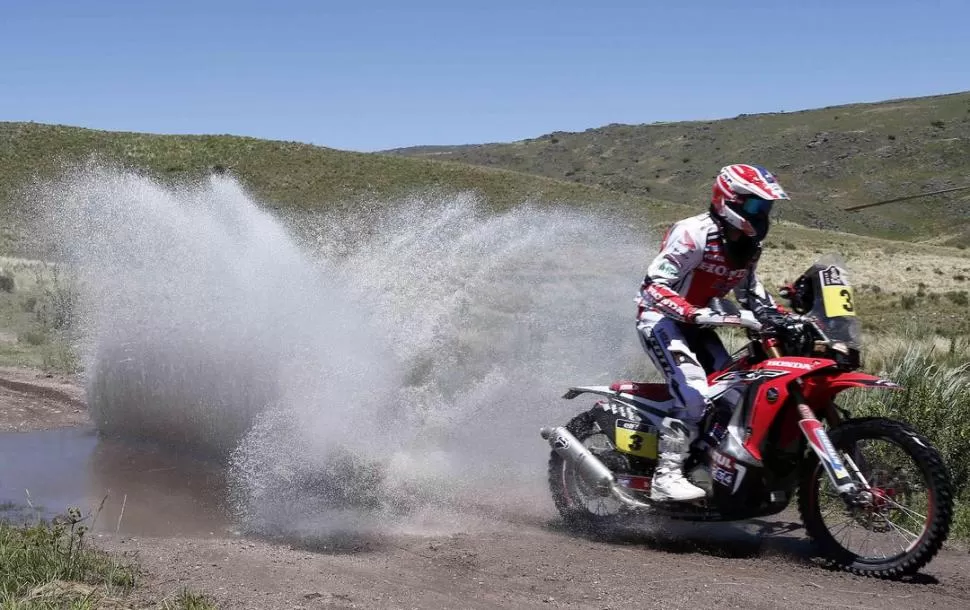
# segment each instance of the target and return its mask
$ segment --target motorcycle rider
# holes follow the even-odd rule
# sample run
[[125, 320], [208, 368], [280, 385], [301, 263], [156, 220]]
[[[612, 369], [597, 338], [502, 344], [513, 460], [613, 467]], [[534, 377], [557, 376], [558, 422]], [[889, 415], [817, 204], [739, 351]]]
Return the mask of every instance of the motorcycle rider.
[[712, 298], [724, 296], [733, 289], [739, 304], [753, 311], [763, 325], [783, 324], [784, 317], [754, 273], [769, 226], [769, 215], [774, 201], [790, 199], [773, 174], [758, 165], [736, 164], [723, 167], [714, 181], [709, 211], [677, 222], [665, 234], [659, 254], [650, 265], [640, 291], [637, 329], [643, 347], [665, 378], [676, 405], [660, 430], [658, 463], [651, 486], [651, 499], [657, 501], [692, 501], [706, 496], [704, 491], [684, 477], [683, 466], [691, 443], [697, 435], [699, 423], [709, 405], [707, 373], [723, 368], [731, 358], [714, 330], [698, 326], [694, 321], [698, 315], [709, 312], [706, 306]]

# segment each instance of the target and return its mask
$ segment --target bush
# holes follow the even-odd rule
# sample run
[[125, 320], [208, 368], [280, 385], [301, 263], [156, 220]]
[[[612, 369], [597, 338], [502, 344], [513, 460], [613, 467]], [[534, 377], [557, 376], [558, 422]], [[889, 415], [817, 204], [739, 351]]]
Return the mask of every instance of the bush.
[[18, 338], [18, 341], [33, 346], [37, 346], [42, 345], [47, 342], [48, 338], [45, 332], [35, 330], [31, 330], [21, 334]]
[[934, 127], [938, 129], [942, 129], [945, 125], [944, 121], [940, 120], [935, 120], [930, 123], [930, 124]]
[[961, 306], [968, 306], [970, 303], [970, 298], [967, 291], [950, 291], [945, 293], [946, 297], [955, 304]]
[[75, 319], [78, 297], [77, 287], [68, 279], [64, 279], [56, 267], [54, 267], [48, 280], [42, 283], [44, 293], [42, 299], [34, 306], [34, 312], [38, 321], [48, 329], [61, 330], [72, 329]]
[[962, 501], [958, 500], [955, 504], [954, 518], [951, 529], [951, 537], [956, 538], [965, 539], [970, 538], [970, 502]]
[[214, 605], [206, 595], [199, 594], [183, 588], [175, 599], [170, 601], [165, 602], [161, 605], [162, 610], [210, 610], [214, 609]]
[[13, 293], [15, 291], [16, 285], [15, 279], [12, 273], [3, 269], [0, 269], [0, 291], [9, 293]]
[[911, 346], [904, 351], [890, 356], [885, 363], [885, 369], [881, 374], [903, 386], [903, 390], [895, 392], [871, 391], [854, 392], [843, 395], [842, 404], [850, 409], [854, 416], [880, 416], [904, 421], [926, 436], [940, 452], [951, 472], [955, 495], [959, 500], [956, 531], [970, 536], [970, 427], [966, 426], [970, 418], [970, 363], [966, 363], [964, 350], [957, 350], [955, 338], [947, 351], [936, 350], [931, 347]]
[[910, 310], [914, 308], [917, 302], [917, 297], [914, 295], [903, 295], [900, 300], [900, 306], [905, 310]]
[[35, 296], [29, 296], [24, 298], [21, 304], [23, 311], [29, 313], [34, 313], [39, 299]]

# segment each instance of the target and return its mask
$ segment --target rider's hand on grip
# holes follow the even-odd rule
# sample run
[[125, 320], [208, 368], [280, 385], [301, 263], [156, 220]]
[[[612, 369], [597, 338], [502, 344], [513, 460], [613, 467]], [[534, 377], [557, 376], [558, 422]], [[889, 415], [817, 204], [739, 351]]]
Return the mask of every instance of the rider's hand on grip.
[[772, 307], [764, 307], [755, 312], [755, 316], [762, 325], [762, 334], [770, 335], [774, 335], [784, 331], [792, 324], [792, 320], [784, 313]]
[[691, 321], [697, 324], [703, 324], [711, 322], [712, 318], [719, 315], [710, 308], [706, 307], [696, 309], [692, 317]]

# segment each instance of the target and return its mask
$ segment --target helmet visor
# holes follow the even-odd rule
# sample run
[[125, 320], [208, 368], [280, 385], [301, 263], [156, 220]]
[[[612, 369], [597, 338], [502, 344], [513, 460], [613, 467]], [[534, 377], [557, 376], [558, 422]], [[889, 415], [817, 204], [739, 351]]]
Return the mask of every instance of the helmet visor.
[[767, 216], [770, 214], [774, 201], [762, 199], [757, 197], [749, 197], [744, 200], [741, 208], [745, 216]]

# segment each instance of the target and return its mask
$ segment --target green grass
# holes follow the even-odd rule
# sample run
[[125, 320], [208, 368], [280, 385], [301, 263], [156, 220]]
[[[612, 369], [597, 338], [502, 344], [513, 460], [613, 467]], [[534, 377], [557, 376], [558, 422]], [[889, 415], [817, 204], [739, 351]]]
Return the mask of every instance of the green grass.
[[174, 598], [163, 601], [159, 606], [162, 610], [213, 610], [215, 607], [211, 600], [205, 595], [193, 592], [187, 589], [182, 589]]
[[970, 179], [970, 92], [792, 112], [746, 115], [721, 120], [637, 125], [611, 125], [576, 133], [557, 132], [532, 139], [502, 144], [418, 147], [389, 152], [414, 157], [457, 161], [570, 180], [629, 194], [699, 204], [709, 199], [711, 180], [720, 167], [729, 163], [747, 162], [765, 165], [776, 173], [794, 199], [784, 205], [786, 218], [810, 226], [907, 239], [925, 239], [952, 245], [970, 246], [970, 191], [928, 199], [876, 207], [857, 214], [839, 211], [850, 205], [967, 184]]
[[74, 293], [68, 278], [54, 266], [37, 261], [0, 257], [0, 266], [14, 281], [16, 287], [12, 292], [0, 291], [0, 366], [26, 366], [64, 372], [75, 372], [79, 365], [72, 347], [75, 331], [72, 318]]
[[926, 436], [941, 453], [950, 470], [956, 494], [956, 514], [951, 536], [965, 539], [970, 537], [970, 426], [966, 426], [970, 418], [970, 341], [965, 338], [942, 340], [913, 332], [910, 336], [898, 336], [892, 341], [875, 342], [870, 347], [876, 350], [871, 360], [874, 370], [904, 386], [903, 391], [895, 392], [854, 390], [844, 395], [840, 403], [857, 416], [881, 416], [905, 421]]
[[53, 524], [41, 523], [17, 527], [5, 522], [0, 522], [0, 608], [40, 609], [45, 608], [96, 608], [107, 599], [122, 597], [134, 588], [137, 576], [136, 568], [117, 560], [87, 544], [87, 527], [83, 525], [80, 511], [71, 508], [66, 518]]
[[[132, 608], [136, 605], [127, 600], [138, 584], [139, 570], [136, 565], [119, 560], [89, 544], [86, 522], [90, 516], [83, 516], [77, 508], [71, 508], [66, 515], [51, 522], [16, 525], [6, 520], [0, 520], [0, 610], [93, 610], [99, 608]], [[182, 590], [176, 596], [161, 601], [158, 607], [168, 610], [209, 610], [215, 607], [207, 597], [187, 590]]]

